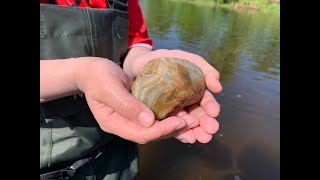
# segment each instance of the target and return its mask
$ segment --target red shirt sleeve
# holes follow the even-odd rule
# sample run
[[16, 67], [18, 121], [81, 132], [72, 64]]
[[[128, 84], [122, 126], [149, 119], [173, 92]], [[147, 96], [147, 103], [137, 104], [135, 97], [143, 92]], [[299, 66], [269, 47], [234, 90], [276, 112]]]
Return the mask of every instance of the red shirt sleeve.
[[128, 5], [129, 25], [129, 35], [128, 46], [130, 47], [136, 44], [140, 43], [144, 43], [150, 45], [153, 49], [154, 45], [152, 41], [151, 38], [149, 38], [147, 30], [146, 22], [143, 15], [140, 5], [139, 0], [128, 0]]

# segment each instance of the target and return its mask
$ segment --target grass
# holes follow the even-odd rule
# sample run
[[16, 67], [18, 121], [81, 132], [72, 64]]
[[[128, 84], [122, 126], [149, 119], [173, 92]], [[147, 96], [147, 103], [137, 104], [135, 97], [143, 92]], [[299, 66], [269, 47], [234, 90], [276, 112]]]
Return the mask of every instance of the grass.
[[217, 6], [220, 7], [231, 9], [237, 11], [245, 11], [247, 10], [252, 12], [256, 12], [275, 13], [280, 14], [280, 0], [240, 0], [237, 2], [227, 3], [220, 3], [219, 4], [220, 0], [215, 1], [219, 3], [217, 3], [216, 4], [214, 0], [172, 0], [170, 1], [184, 2], [193, 4], [198, 5], [203, 5], [213, 7]]

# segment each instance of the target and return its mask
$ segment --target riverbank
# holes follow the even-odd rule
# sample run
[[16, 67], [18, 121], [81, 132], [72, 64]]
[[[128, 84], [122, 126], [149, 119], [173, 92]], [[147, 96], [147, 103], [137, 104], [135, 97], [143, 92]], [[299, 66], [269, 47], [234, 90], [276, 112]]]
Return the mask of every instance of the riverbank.
[[218, 3], [224, 1], [218, 0], [170, 0], [173, 1], [177, 1], [189, 3], [197, 5], [203, 5], [213, 7], [220, 7], [230, 9], [237, 11], [245, 11], [251, 13], [259, 12], [274, 13], [280, 14], [280, 0], [239, 0], [238, 2], [224, 3]]

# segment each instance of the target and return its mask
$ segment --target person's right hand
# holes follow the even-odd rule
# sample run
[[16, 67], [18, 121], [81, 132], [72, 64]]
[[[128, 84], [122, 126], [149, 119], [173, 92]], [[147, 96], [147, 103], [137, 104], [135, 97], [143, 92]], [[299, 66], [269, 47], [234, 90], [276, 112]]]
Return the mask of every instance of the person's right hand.
[[161, 139], [185, 127], [186, 123], [184, 120], [178, 117], [171, 117], [161, 121], [155, 121], [153, 112], [145, 105], [133, 97], [129, 92], [132, 82], [118, 65], [111, 61], [101, 58], [90, 58], [86, 63], [82, 63], [77, 70], [75, 77], [76, 86], [84, 93], [90, 109], [101, 128], [106, 132], [114, 134], [128, 140], [142, 144], [159, 139]]

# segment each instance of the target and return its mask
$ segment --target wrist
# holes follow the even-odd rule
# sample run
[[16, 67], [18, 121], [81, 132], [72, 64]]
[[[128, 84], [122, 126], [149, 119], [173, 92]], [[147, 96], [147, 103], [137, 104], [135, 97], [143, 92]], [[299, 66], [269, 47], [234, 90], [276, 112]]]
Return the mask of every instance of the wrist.
[[40, 60], [40, 103], [49, 101], [67, 96], [80, 93], [80, 92], [76, 85], [75, 78], [75, 73], [77, 72], [78, 66], [81, 62], [80, 58], [69, 58], [71, 59], [66, 59], [44, 60]]
[[102, 62], [107, 60], [106, 59], [98, 57], [82, 57], [76, 61], [78, 61], [78, 62], [74, 72], [74, 82], [77, 89], [81, 92], [85, 93], [88, 85], [87, 85], [90, 80], [91, 79], [89, 79], [94, 72], [96, 68], [94, 67], [101, 66], [99, 63], [104, 63]]

